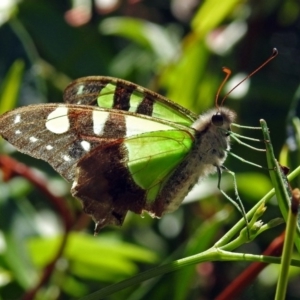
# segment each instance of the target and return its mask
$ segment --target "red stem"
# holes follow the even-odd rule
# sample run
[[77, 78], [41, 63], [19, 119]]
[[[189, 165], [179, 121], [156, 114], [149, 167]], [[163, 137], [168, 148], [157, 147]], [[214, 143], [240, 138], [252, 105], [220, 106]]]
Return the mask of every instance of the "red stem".
[[[268, 264], [259, 262], [254, 262], [243, 272], [234, 280], [231, 283], [231, 284], [216, 297], [215, 300], [219, 300], [238, 299], [241, 292], [245, 290], [245, 289], [251, 282], [255, 280], [257, 276]], [[279, 237], [275, 238], [269, 246], [263, 253], [263, 255], [274, 256], [279, 256], [281, 255], [284, 239], [284, 231]]]

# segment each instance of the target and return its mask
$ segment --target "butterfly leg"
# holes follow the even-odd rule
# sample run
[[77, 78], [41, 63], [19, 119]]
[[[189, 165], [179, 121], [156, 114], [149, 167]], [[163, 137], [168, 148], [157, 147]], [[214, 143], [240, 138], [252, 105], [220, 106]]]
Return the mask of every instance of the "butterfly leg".
[[243, 158], [229, 151], [227, 151], [228, 155], [229, 155], [236, 158], [237, 159], [243, 162], [244, 163], [260, 168], [264, 168], [263, 166], [256, 164], [250, 161], [246, 160]]
[[[218, 184], [217, 186], [220, 191], [225, 197], [227, 199], [235, 206], [242, 215], [244, 219], [247, 226], [247, 228], [249, 223], [246, 216], [246, 212], [241, 199], [240, 198], [237, 187], [236, 177], [234, 172], [229, 170], [228, 168], [223, 165], [222, 166], [218, 166], [216, 165], [218, 176]], [[230, 174], [233, 178], [235, 195], [236, 195], [236, 201], [233, 199], [228, 195], [221, 189], [221, 180], [222, 170], [225, 171]], [[248, 237], [249, 235], [249, 228], [248, 230]]]

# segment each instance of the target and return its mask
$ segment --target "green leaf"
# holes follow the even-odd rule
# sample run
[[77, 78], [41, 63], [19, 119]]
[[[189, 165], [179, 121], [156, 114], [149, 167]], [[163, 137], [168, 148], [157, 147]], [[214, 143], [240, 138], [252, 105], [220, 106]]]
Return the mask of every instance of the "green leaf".
[[216, 76], [209, 72], [207, 67], [208, 65], [209, 52], [203, 42], [199, 42], [195, 41], [190, 41], [190, 47], [186, 47], [180, 60], [176, 61], [174, 64], [169, 66], [161, 76], [160, 81], [162, 86], [167, 89], [167, 97], [189, 109], [190, 109], [194, 112], [201, 111], [212, 107], [217, 88], [216, 81]]
[[[287, 178], [285, 173], [284, 175], [282, 168], [279, 164], [275, 157], [269, 133], [269, 130], [265, 121], [262, 120], [260, 121], [263, 132], [264, 138], [266, 142], [267, 156], [267, 161], [270, 172], [270, 176], [275, 190], [278, 203], [280, 210], [285, 221], [287, 221], [290, 204], [291, 194], [291, 189]], [[297, 227], [295, 241], [295, 245], [300, 253], [300, 226], [298, 222]]]
[[[257, 199], [259, 199], [263, 197], [271, 188], [272, 190], [272, 186], [269, 179], [266, 175], [256, 172], [247, 172], [245, 173], [240, 173], [237, 175], [237, 179], [238, 187], [240, 192], [243, 193], [248, 196], [248, 199], [257, 202]], [[255, 184], [255, 189], [253, 189], [253, 184]]]
[[175, 39], [171, 37], [169, 32], [163, 27], [153, 23], [139, 19], [132, 18], [126, 17], [114, 17], [103, 20], [100, 26], [100, 30], [103, 34], [112, 35], [118, 35], [127, 38], [143, 47], [148, 49], [154, 52], [159, 58], [167, 61], [174, 57], [179, 44]]
[[62, 282], [59, 282], [61, 287], [63, 291], [67, 293], [76, 299], [85, 295], [88, 291], [88, 289], [86, 285], [82, 282], [76, 279], [75, 277], [71, 276], [65, 276]]
[[208, 0], [203, 2], [195, 16], [191, 24], [193, 29], [199, 36], [203, 37], [210, 31], [216, 27], [230, 14], [232, 14], [232, 12], [240, 1], [236, 0], [219, 1], [217, 0]]
[[20, 243], [18, 242], [16, 236], [14, 236], [11, 231], [7, 234], [5, 234], [5, 238], [7, 250], [3, 254], [3, 259], [11, 271], [12, 275], [17, 282], [21, 286], [25, 289], [27, 289], [31, 287], [33, 281], [37, 280], [38, 275], [35, 269], [33, 269], [31, 265], [27, 259], [27, 253], [23, 252], [24, 248], [18, 244]]
[[15, 108], [19, 93], [22, 79], [24, 70], [24, 62], [20, 59], [15, 61], [9, 70], [0, 87], [0, 114], [4, 114], [3, 113], [12, 109]]
[[[134, 261], [138, 261], [146, 263], [152, 263], [156, 261], [156, 255], [150, 251], [146, 249], [126, 243], [104, 237], [95, 237], [80, 233], [72, 232], [69, 237], [63, 255], [70, 263], [70, 268], [73, 273], [80, 277], [98, 280], [113, 281], [124, 276], [129, 276], [137, 273], [137, 267]], [[50, 238], [33, 238], [28, 241], [29, 252], [34, 263], [38, 266], [43, 267], [52, 260], [60, 245], [62, 238], [59, 236]]]

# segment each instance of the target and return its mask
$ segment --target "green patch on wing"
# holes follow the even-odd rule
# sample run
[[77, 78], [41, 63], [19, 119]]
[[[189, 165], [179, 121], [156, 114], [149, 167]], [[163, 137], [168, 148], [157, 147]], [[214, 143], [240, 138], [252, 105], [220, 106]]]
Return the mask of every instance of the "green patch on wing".
[[177, 124], [179, 124], [187, 126], [191, 126], [193, 122], [191, 121], [190, 117], [178, 110], [174, 109], [169, 106], [168, 106], [161, 102], [155, 102], [153, 107], [153, 111], [152, 116], [155, 117], [173, 122]]
[[[98, 104], [99, 107], [108, 108], [112, 108], [113, 106], [113, 99], [116, 87], [117, 86], [113, 83], [108, 83], [101, 91], [99, 95], [97, 100]], [[138, 92], [133, 92], [130, 96], [130, 107], [129, 111], [134, 112], [136, 112], [137, 109], [140, 104], [143, 100], [144, 95], [142, 93]]]
[[113, 99], [116, 87], [116, 85], [115, 84], [111, 84], [109, 83], [101, 90], [99, 95], [97, 99], [98, 106], [104, 108], [112, 108], [113, 106]]
[[[185, 112], [178, 110], [176, 106], [173, 102], [166, 100], [160, 94], [153, 93], [151, 97], [154, 101], [153, 108], [152, 117], [156, 117], [165, 120], [190, 127], [194, 121], [192, 117]], [[116, 88], [115, 82], [111, 82], [113, 83], [109, 83], [101, 90], [97, 99], [98, 106], [104, 108], [113, 108], [113, 99]], [[143, 88], [139, 87], [142, 90], [138, 90], [133, 91], [130, 97], [130, 105], [129, 112], [136, 112], [139, 106], [145, 97], [145, 96], [149, 97], [151, 96], [142, 92]]]
[[160, 131], [144, 133], [125, 140], [125, 145], [128, 150], [128, 167], [135, 183], [142, 188], [148, 191], [147, 194], [147, 201], [151, 202], [155, 201], [156, 197], [163, 185], [179, 164], [186, 156], [190, 152], [193, 142], [193, 136], [190, 131], [176, 130], [168, 130], [166, 131]]

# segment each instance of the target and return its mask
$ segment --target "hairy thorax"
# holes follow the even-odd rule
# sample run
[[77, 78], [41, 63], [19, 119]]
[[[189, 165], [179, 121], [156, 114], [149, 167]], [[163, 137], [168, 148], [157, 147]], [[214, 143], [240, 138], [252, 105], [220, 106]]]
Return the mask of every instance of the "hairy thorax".
[[216, 126], [212, 121], [212, 117], [217, 113], [216, 110], [209, 111], [199, 117], [199, 119], [191, 126], [196, 130], [194, 144], [192, 150], [180, 164], [171, 176], [167, 183], [160, 192], [159, 198], [162, 204], [161, 211], [164, 213], [173, 211], [178, 208], [178, 207], [189, 192], [197, 182], [208, 175], [216, 172], [218, 167], [222, 166], [227, 156], [227, 152], [230, 148], [230, 140], [229, 135], [230, 125], [234, 118], [234, 114], [229, 110], [223, 109], [219, 112], [223, 118], [223, 124], [220, 126]]

